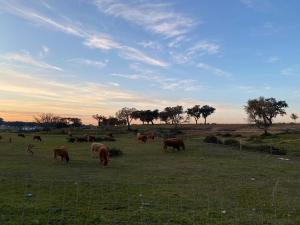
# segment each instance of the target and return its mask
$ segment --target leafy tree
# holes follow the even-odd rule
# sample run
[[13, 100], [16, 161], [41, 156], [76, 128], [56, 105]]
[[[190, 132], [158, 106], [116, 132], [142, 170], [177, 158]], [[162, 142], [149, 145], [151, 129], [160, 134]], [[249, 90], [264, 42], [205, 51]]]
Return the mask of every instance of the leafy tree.
[[133, 112], [138, 111], [134, 108], [129, 108], [125, 107], [123, 108], [116, 113], [116, 117], [120, 120], [126, 120], [126, 123], [128, 127], [128, 130], [131, 130], [131, 122], [134, 118], [133, 117]]
[[201, 116], [201, 109], [200, 105], [195, 105], [194, 107], [190, 108], [188, 108], [186, 112], [188, 116], [193, 117], [195, 120], [196, 124], [198, 124], [198, 121]]
[[69, 126], [78, 127], [82, 126], [82, 120], [79, 118], [67, 118], [67, 119], [69, 122], [70, 123]]
[[299, 118], [297, 114], [293, 113], [292, 113], [290, 117], [291, 117], [292, 121], [293, 119], [296, 124], [297, 119]]
[[154, 124], [154, 120], [158, 119], [159, 115], [159, 111], [157, 110], [138, 110], [132, 113], [132, 117], [135, 119], [137, 119], [141, 120], [144, 125], [145, 122], [149, 124], [149, 123]]
[[206, 126], [207, 121], [207, 117], [214, 113], [216, 109], [215, 108], [208, 105], [205, 105], [201, 107], [200, 110], [201, 114], [205, 121], [204, 123]]
[[169, 116], [167, 112], [163, 111], [162, 111], [160, 112], [159, 113], [159, 119], [164, 122], [166, 123], [164, 124], [168, 124], [169, 120]]
[[284, 101], [278, 101], [274, 98], [268, 98], [260, 97], [257, 99], [250, 99], [245, 107], [245, 110], [248, 115], [249, 122], [252, 122], [256, 124], [258, 128], [263, 129], [265, 134], [269, 133], [268, 132], [268, 128], [273, 125], [273, 119], [280, 115], [282, 116], [286, 114], [285, 110], [288, 106], [288, 104]]
[[180, 123], [183, 118], [182, 113], [183, 115], [183, 107], [178, 105], [179, 106], [171, 107], [167, 107], [163, 110], [167, 113], [168, 117], [168, 121], [169, 119], [173, 125], [174, 124], [176, 125]]

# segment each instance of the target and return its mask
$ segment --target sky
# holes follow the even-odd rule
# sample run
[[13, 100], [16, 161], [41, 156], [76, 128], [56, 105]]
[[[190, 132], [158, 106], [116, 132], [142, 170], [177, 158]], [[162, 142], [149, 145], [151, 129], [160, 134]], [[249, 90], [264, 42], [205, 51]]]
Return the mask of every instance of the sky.
[[[123, 107], [134, 107], [138, 109], [163, 109], [168, 106], [182, 105], [186, 108], [198, 104], [202, 105], [207, 104], [216, 107], [216, 113], [210, 118], [211, 122], [222, 123], [245, 123], [247, 117], [243, 109], [248, 99], [264, 96], [284, 100], [289, 104], [288, 113], [300, 113], [300, 61], [300, 1], [296, 0], [160, 0], [85, 0], [25, 0], [0, 0], [0, 116], [7, 120], [33, 120], [33, 116], [45, 112], [49, 112], [64, 116], [72, 116], [81, 117], [85, 123], [93, 123], [92, 114], [114, 115], [117, 110]], [[277, 121], [290, 121], [289, 115]]]

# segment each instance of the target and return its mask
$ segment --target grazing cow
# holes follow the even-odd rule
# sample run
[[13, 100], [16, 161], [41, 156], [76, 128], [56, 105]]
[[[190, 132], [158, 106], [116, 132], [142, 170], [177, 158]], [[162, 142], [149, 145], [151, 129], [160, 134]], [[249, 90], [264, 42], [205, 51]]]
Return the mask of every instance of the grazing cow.
[[104, 165], [102, 166], [107, 166], [109, 158], [109, 155], [108, 148], [105, 146], [101, 147], [99, 150], [99, 154], [100, 164]]
[[179, 151], [181, 147], [184, 151], [185, 150], [185, 146], [183, 140], [176, 138], [168, 138], [170, 139], [166, 139], [162, 142], [164, 143], [164, 147], [163, 147], [166, 151], [168, 147], [172, 147], [173, 149], [177, 149]]
[[34, 147], [34, 145], [30, 144], [27, 146], [27, 152], [31, 153], [31, 155], [33, 155], [33, 151], [32, 150]]
[[91, 144], [91, 156], [95, 155], [93, 154], [95, 153], [99, 153], [99, 149], [104, 148], [102, 147], [107, 147], [103, 144], [101, 143], [97, 143], [95, 142]]
[[146, 143], [148, 138], [147, 136], [139, 133], [137, 133], [137, 137], [138, 141], [140, 141], [144, 143]]
[[18, 136], [19, 137], [25, 138], [25, 135], [21, 133], [19, 133]]
[[112, 133], [108, 133], [107, 136], [113, 138], [114, 138], [113, 134]]
[[68, 163], [70, 159], [69, 160], [69, 156], [68, 152], [64, 146], [62, 146], [53, 150], [54, 152], [54, 159], [57, 159], [57, 156], [60, 156], [61, 157], [61, 161], [63, 161], [65, 159], [67, 163]]
[[41, 136], [37, 135], [35, 135], [34, 137], [33, 135], [33, 140], [36, 140], [41, 142], [42, 140]]
[[155, 134], [153, 133], [151, 133], [147, 135], [147, 138], [150, 139], [154, 140], [155, 138]]

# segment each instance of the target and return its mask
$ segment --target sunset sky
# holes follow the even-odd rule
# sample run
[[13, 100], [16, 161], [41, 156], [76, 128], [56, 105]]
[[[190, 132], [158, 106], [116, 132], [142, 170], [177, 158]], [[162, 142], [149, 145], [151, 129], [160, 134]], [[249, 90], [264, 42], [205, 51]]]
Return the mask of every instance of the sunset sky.
[[[165, 0], [158, 1], [142, 0], [40, 0], [24, 1], [0, 0], [0, 116], [7, 120], [22, 120], [31, 121], [34, 115], [44, 112], [50, 112], [64, 116], [79, 116], [86, 123], [94, 122], [90, 115], [96, 114], [113, 115], [119, 109], [126, 106], [141, 109], [162, 109], [167, 106], [183, 105], [188, 106], [208, 104], [214, 106], [217, 110], [210, 120], [218, 123], [242, 123], [247, 121], [243, 108], [249, 98], [263, 96], [286, 100], [289, 105], [288, 113], [300, 113], [300, 0]], [[291, 121], [288, 116], [282, 120]]]

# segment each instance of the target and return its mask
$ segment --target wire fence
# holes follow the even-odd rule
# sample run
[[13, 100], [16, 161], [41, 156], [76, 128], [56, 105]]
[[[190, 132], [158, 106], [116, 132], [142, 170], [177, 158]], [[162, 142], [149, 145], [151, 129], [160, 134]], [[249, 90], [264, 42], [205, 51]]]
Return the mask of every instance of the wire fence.
[[260, 190], [257, 185], [252, 184], [254, 180], [241, 181], [237, 187], [233, 187], [229, 184], [221, 183], [205, 188], [190, 184], [154, 183], [132, 183], [128, 182], [102, 183], [65, 181], [50, 179], [20, 179], [14, 180], [1, 178], [0, 193], [0, 223], [5, 225], [16, 224], [24, 225], [31, 224], [63, 225], [67, 224], [74, 225], [117, 224], [129, 225], [134, 224], [176, 224], [209, 225], [222, 224], [227, 225], [250, 224], [300, 224], [299, 208], [300, 198], [299, 191], [290, 196], [288, 188], [282, 182], [287, 183], [296, 188], [297, 184], [290, 180], [281, 181], [279, 178], [267, 187], [265, 186]]

